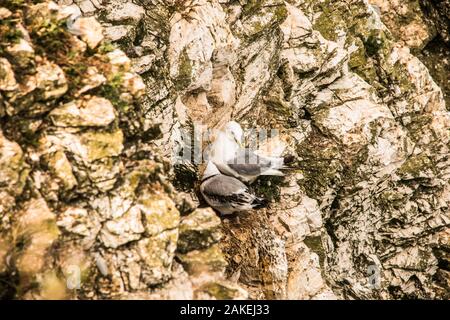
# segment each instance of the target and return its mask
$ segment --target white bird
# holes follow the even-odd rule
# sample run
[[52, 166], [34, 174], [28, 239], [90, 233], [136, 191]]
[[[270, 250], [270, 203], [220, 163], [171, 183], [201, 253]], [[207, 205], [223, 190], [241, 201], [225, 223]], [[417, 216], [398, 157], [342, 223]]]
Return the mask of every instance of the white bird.
[[241, 127], [238, 123], [234, 121], [230, 121], [225, 125], [224, 130], [219, 131], [218, 135], [214, 141], [211, 145], [208, 153], [209, 159], [219, 163], [225, 163], [230, 160], [232, 160], [238, 151], [241, 147], [242, 143], [241, 142], [243, 138], [243, 131]]
[[231, 121], [225, 126], [225, 130], [220, 132], [211, 147], [210, 158], [222, 174], [234, 177], [246, 183], [253, 183], [260, 175], [266, 175], [283, 176], [284, 174], [278, 169], [285, 169], [283, 157], [270, 157], [259, 155], [255, 152], [249, 149], [243, 149], [241, 143], [243, 135], [243, 131], [240, 125], [236, 121]]
[[265, 199], [257, 197], [257, 196], [249, 192], [248, 187], [236, 178], [221, 174], [215, 165], [210, 160], [203, 175], [200, 191], [206, 202], [212, 207], [224, 215], [230, 214], [238, 212], [265, 207], [267, 203]]

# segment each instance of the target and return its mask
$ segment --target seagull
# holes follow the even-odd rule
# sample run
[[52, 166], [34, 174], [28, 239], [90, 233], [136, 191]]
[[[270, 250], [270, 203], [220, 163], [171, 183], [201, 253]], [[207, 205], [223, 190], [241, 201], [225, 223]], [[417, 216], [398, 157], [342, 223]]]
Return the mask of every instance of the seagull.
[[224, 215], [228, 215], [238, 212], [254, 209], [262, 208], [267, 205], [267, 200], [263, 198], [260, 198], [250, 192], [247, 186], [236, 178], [221, 174], [213, 162], [209, 161], [203, 176], [200, 191], [206, 202], [212, 207]]
[[259, 155], [249, 149], [239, 149], [235, 157], [225, 163], [215, 162], [215, 164], [221, 173], [226, 175], [235, 177], [245, 183], [251, 184], [260, 176], [264, 175], [279, 176], [284, 176], [284, 173], [278, 169], [285, 169], [284, 159], [280, 157], [267, 157]]
[[285, 176], [279, 169], [286, 169], [283, 157], [270, 157], [260, 155], [250, 149], [243, 148], [241, 143], [243, 135], [243, 131], [240, 125], [234, 121], [229, 121], [225, 127], [224, 131], [219, 132], [218, 136], [211, 146], [210, 158], [222, 174], [234, 177], [246, 183], [250, 184], [254, 182], [260, 175]]
[[241, 127], [238, 123], [234, 121], [230, 121], [225, 125], [224, 130], [220, 130], [214, 142], [210, 145], [208, 154], [210, 159], [214, 159], [214, 162], [223, 163], [233, 159], [235, 155], [242, 146], [241, 142], [243, 138], [243, 131]]

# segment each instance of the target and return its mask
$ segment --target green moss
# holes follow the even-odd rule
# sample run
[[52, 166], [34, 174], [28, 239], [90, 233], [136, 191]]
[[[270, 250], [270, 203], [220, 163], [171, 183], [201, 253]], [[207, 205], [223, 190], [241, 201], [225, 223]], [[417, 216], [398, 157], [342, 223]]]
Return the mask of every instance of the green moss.
[[113, 105], [117, 109], [121, 111], [127, 111], [129, 104], [121, 98], [122, 91], [123, 77], [123, 72], [118, 72], [110, 79], [100, 89], [100, 95], [109, 100]]
[[15, 19], [14, 19], [10, 17], [10, 18], [0, 20], [0, 50], [3, 51], [7, 47], [12, 44], [15, 44], [19, 42], [22, 37], [23, 39], [23, 34], [21, 30], [17, 28], [17, 25]]
[[[68, 95], [73, 96], [82, 86], [82, 80], [87, 70], [87, 66], [86, 63], [78, 62], [74, 62], [62, 67], [62, 69], [68, 79], [68, 84], [69, 86], [68, 91]], [[68, 59], [75, 59], [78, 53], [74, 51], [70, 51], [68, 55]]]
[[6, 8], [13, 11], [19, 9], [20, 9], [28, 5], [36, 4], [41, 3], [46, 0], [5, 0], [1, 2], [1, 5]]
[[253, 35], [257, 34], [266, 30], [271, 29], [275, 25], [282, 23], [286, 18], [288, 13], [286, 7], [283, 5], [273, 7], [269, 7], [269, 9], [264, 8], [259, 13], [255, 13], [255, 17], [270, 14], [272, 15], [270, 20], [266, 23], [262, 23], [260, 20], [256, 20], [251, 23], [250, 32]]
[[252, 15], [264, 5], [266, 1], [264, 0], [250, 0], [243, 6], [242, 15]]
[[124, 183], [121, 187], [125, 192], [130, 194], [135, 193], [141, 184], [146, 184], [149, 180], [152, 181], [156, 180], [159, 173], [162, 173], [162, 166], [156, 163], [151, 160], [145, 159], [139, 160], [139, 166], [135, 167], [130, 173], [126, 175], [124, 179]]
[[376, 200], [378, 205], [382, 208], [386, 210], [392, 208], [398, 208], [404, 205], [405, 201], [409, 198], [405, 197], [404, 198], [404, 193], [398, 192], [394, 189], [390, 189], [380, 193]]
[[93, 161], [108, 157], [118, 156], [122, 150], [123, 146], [123, 135], [121, 130], [117, 130], [111, 133], [107, 132], [95, 131], [90, 131], [83, 133], [81, 137], [81, 141], [87, 148], [89, 161]]
[[101, 44], [98, 48], [98, 52], [101, 54], [105, 54], [114, 51], [116, 48], [116, 46], [110, 42], [106, 41], [102, 43]]
[[185, 88], [191, 83], [192, 73], [192, 66], [186, 49], [185, 47], [179, 57], [178, 74], [178, 75], [175, 80], [175, 85], [177, 89], [177, 90], [181, 90]]
[[368, 56], [373, 56], [377, 54], [385, 45], [386, 37], [383, 31], [379, 30], [372, 30], [367, 38], [364, 42], [365, 49]]
[[265, 26], [259, 21], [254, 21], [256, 22], [253, 22], [251, 27], [252, 31], [253, 34], [261, 32], [263, 29], [264, 31]]
[[23, 34], [21, 30], [17, 29], [11, 29], [4, 35], [4, 39], [9, 42], [12, 43], [18, 43], [23, 36]]
[[274, 13], [275, 17], [277, 22], [281, 23], [286, 19], [288, 15], [288, 11], [285, 5], [283, 4], [284, 5], [277, 6]]
[[221, 221], [214, 211], [209, 209], [198, 209], [184, 218], [181, 222], [179, 228], [179, 236], [177, 248], [177, 252], [184, 253], [191, 251], [205, 249], [219, 241], [222, 235], [220, 229]]
[[236, 36], [245, 41], [253, 41], [261, 35], [267, 32], [271, 32], [272, 31], [285, 20], [288, 14], [288, 10], [283, 2], [266, 4], [266, 1], [248, 1], [243, 7], [242, 19], [244, 26], [236, 32]]
[[374, 85], [378, 78], [376, 67], [373, 60], [369, 57], [366, 51], [363, 41], [359, 37], [347, 37], [347, 44], [348, 46], [352, 44], [357, 45], [358, 49], [350, 55], [349, 66], [351, 69], [353, 71], [363, 78], [367, 83]]
[[411, 81], [409, 77], [409, 72], [407, 71], [405, 66], [398, 62], [395, 65], [390, 68], [386, 68], [388, 74], [387, 77], [388, 82], [385, 84], [390, 84], [388, 83], [399, 85], [402, 90], [403, 94], [411, 91], [415, 91], [414, 85]]
[[186, 271], [190, 274], [199, 274], [203, 272], [221, 272], [228, 265], [218, 244], [215, 244], [210, 247], [204, 250], [197, 250], [191, 251], [185, 254], [178, 253], [177, 256], [181, 262]]
[[403, 164], [397, 171], [400, 176], [419, 177], [422, 172], [434, 169], [433, 163], [429, 157], [423, 153], [413, 157], [411, 157], [406, 161]]
[[304, 178], [298, 181], [298, 184], [310, 198], [317, 199], [323, 196], [330, 187], [336, 188], [336, 184], [340, 183], [341, 177], [344, 167], [341, 159], [343, 158], [342, 152], [343, 148], [333, 142], [315, 129], [304, 142], [297, 146], [297, 151], [302, 160], [298, 165]]
[[50, 59], [58, 63], [70, 50], [70, 34], [66, 28], [66, 20], [57, 20], [57, 17], [44, 19], [38, 26], [33, 26], [31, 33], [31, 38], [33, 38], [37, 54], [46, 55]]
[[340, 29], [345, 29], [344, 19], [341, 15], [340, 11], [336, 9], [330, 1], [328, 1], [316, 5], [320, 7], [320, 9], [316, 9], [322, 13], [320, 15], [314, 22], [313, 28], [319, 31], [324, 38], [328, 40], [335, 41], [337, 40], [338, 33], [336, 32]]
[[270, 202], [276, 202], [280, 201], [281, 193], [281, 188], [284, 182], [284, 177], [278, 176], [260, 176], [257, 180], [253, 185], [254, 190], [257, 195], [266, 199]]
[[322, 240], [320, 236], [308, 236], [304, 239], [304, 243], [308, 246], [308, 248], [319, 256], [319, 259], [320, 265], [323, 265], [326, 256], [325, 251], [322, 244]]
[[358, 48], [356, 51], [351, 54], [349, 62], [349, 66], [351, 69], [355, 69], [360, 68], [364, 66], [368, 63], [365, 50], [364, 45], [360, 39], [358, 38], [355, 39], [353, 38], [350, 39], [355, 40], [355, 44]]
[[239, 290], [216, 282], [211, 282], [201, 287], [199, 290], [207, 293], [220, 300], [230, 300], [235, 298], [240, 295], [240, 294]]
[[167, 195], [159, 194], [153, 194], [139, 200], [139, 202], [143, 208], [145, 219], [147, 232], [151, 235], [156, 235], [160, 233], [165, 230], [174, 229], [178, 227], [180, 219], [180, 214], [176, 207], [174, 203]]

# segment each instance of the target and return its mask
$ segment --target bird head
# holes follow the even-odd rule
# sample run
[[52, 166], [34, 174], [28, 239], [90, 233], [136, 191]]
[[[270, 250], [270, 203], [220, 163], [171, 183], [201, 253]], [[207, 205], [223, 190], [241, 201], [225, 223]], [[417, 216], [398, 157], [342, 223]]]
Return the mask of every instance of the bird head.
[[227, 123], [225, 127], [225, 131], [231, 138], [235, 140], [237, 144], [241, 147], [243, 146], [242, 142], [243, 138], [243, 131], [240, 125], [235, 121], [231, 121]]

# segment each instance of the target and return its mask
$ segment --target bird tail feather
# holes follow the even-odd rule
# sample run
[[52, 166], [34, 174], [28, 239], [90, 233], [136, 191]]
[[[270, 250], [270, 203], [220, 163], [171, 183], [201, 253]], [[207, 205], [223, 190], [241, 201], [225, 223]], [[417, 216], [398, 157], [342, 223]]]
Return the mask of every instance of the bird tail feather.
[[267, 207], [269, 203], [267, 199], [259, 197], [256, 197], [252, 203], [252, 208], [256, 209], [263, 208]]
[[268, 169], [261, 173], [261, 175], [281, 176], [284, 176], [284, 173], [276, 169]]

